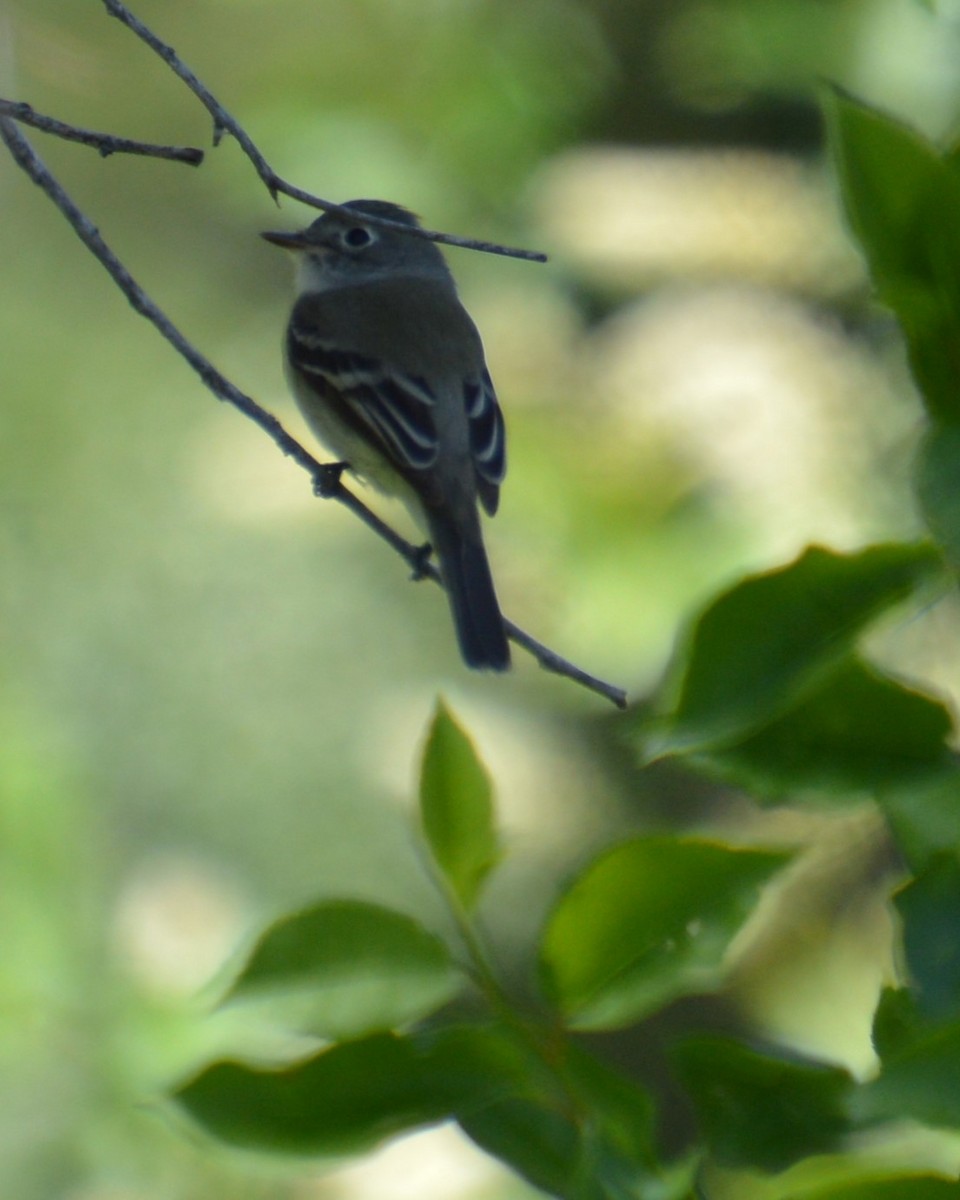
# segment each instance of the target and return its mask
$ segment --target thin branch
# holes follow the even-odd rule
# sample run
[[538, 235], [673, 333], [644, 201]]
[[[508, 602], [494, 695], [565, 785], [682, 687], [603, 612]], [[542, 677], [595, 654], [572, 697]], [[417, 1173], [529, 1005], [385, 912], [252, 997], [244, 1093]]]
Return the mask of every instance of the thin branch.
[[617, 708], [626, 709], [628, 705], [628, 696], [626, 690], [589, 673], [558, 654], [508, 619], [504, 617], [504, 625], [510, 639], [529, 652], [544, 670], [563, 676], [600, 695], [611, 701]]
[[36, 112], [30, 104], [0, 98], [0, 116], [11, 118], [58, 137], [96, 148], [104, 158], [114, 153], [127, 153], [183, 162], [196, 167], [204, 160], [204, 151], [197, 148], [159, 145], [128, 139], [75, 126]]
[[[47, 194], [94, 256], [99, 260], [135, 310], [150, 322], [196, 372], [204, 384], [216, 397], [229, 403], [258, 425], [282, 451], [310, 475], [315, 494], [344, 504], [407, 562], [416, 578], [429, 578], [442, 586], [438, 570], [424, 557], [423, 548], [408, 543], [342, 484], [337, 465], [321, 463], [284, 429], [278, 420], [228, 380], [188, 340], [140, 286], [102, 238], [97, 229], [48, 170], [11, 117], [0, 117], [0, 136], [21, 169]], [[543, 645], [512, 622], [504, 620], [509, 638], [527, 650], [546, 669], [571, 679], [623, 708], [627, 705], [627, 694], [621, 689], [587, 673]]]
[[[309, 193], [285, 180], [275, 172], [245, 130], [186, 65], [171, 46], [160, 39], [119, 0], [103, 0], [108, 12], [129, 28], [161, 58], [200, 100], [212, 117], [214, 129], [214, 145], [218, 145], [224, 133], [231, 133], [253, 165], [258, 175], [275, 201], [281, 193], [317, 209], [350, 214], [342, 206]], [[540, 263], [547, 262], [547, 256], [540, 252], [508, 247], [500, 244], [425, 229], [365, 214], [364, 219], [369, 223], [399, 230], [405, 234], [448, 245]]]

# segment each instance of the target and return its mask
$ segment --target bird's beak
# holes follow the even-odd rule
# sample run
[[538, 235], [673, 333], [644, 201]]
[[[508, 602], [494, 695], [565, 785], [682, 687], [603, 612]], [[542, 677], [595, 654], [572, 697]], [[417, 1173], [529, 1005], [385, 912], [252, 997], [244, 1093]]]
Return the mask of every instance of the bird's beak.
[[270, 243], [292, 252], [303, 251], [309, 248], [312, 244], [307, 238], [304, 232], [262, 232], [261, 236]]

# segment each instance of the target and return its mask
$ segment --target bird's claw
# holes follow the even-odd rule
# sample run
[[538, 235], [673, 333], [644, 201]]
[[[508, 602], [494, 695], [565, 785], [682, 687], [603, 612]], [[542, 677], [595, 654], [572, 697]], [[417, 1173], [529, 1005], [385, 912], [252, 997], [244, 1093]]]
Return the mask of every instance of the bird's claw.
[[349, 467], [349, 463], [344, 461], [321, 463], [313, 479], [313, 491], [316, 496], [326, 499], [332, 498], [336, 493], [339, 487], [342, 475]]
[[432, 545], [428, 542], [416, 548], [414, 552], [412, 565], [413, 571], [411, 578], [414, 581], [419, 581], [427, 577], [427, 571], [433, 551]]

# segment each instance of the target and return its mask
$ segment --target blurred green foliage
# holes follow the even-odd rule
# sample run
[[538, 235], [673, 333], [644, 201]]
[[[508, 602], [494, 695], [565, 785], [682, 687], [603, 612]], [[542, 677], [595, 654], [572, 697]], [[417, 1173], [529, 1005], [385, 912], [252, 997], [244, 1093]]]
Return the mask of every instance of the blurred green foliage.
[[[441, 596], [405, 583], [401, 566], [341, 511], [321, 504], [254, 429], [218, 405], [119, 295], [39, 193], [2, 158], [0, 333], [0, 901], [5, 934], [0, 966], [0, 1193], [20, 1200], [395, 1195], [399, 1172], [361, 1178], [216, 1152], [175, 1123], [157, 1097], [199, 1063], [228, 1055], [273, 1061], [304, 1052], [302, 1028], [272, 1028], [260, 1003], [211, 1008], [204, 984], [263, 923], [294, 940], [315, 921], [397, 951], [339, 978], [341, 1008], [373, 1020], [360, 1065], [395, 1074], [406, 1023], [448, 992], [446, 945], [466, 918], [445, 905], [453, 893], [491, 942], [511, 995], [537, 992], [528, 970], [549, 912], [555, 964], [569, 885], [611, 844], [753, 846], [797, 856], [742, 930], [720, 902], [691, 919], [714, 922], [730, 981], [704, 1003], [684, 994], [613, 1039], [610, 1068], [576, 1044], [559, 1074], [540, 1074], [527, 1043], [485, 1026], [437, 1040], [437, 1064], [463, 1091], [425, 1098], [409, 1078], [370, 1112], [357, 1058], [340, 1065], [359, 1114], [382, 1134], [451, 1110], [471, 1137], [541, 1187], [562, 1193], [588, 1162], [606, 1194], [684, 1195], [695, 1162], [659, 1159], [653, 1127], [676, 1149], [704, 1130], [703, 1193], [728, 1199], [953, 1195], [959, 1155], [949, 1138], [871, 1142], [870, 1123], [901, 1115], [955, 1121], [955, 969], [942, 916], [955, 908], [958, 786], [948, 727], [960, 659], [956, 605], [941, 574], [917, 589], [929, 551], [905, 548], [929, 530], [949, 562], [957, 561], [955, 183], [960, 14], [953, 0], [531, 0], [207, 0], [142, 0], [135, 9], [214, 89], [284, 176], [333, 199], [379, 194], [413, 206], [431, 225], [550, 250], [547, 268], [456, 252], [451, 261], [482, 331], [510, 427], [511, 474], [488, 539], [505, 611], [557, 650], [628, 687], [639, 706], [622, 725], [590, 695], [521, 661], [506, 681], [468, 677], [459, 668]], [[229, 139], [199, 169], [97, 153], [29, 135], [149, 292], [217, 365], [301, 433], [278, 368], [289, 279], [256, 231], [305, 219], [293, 203], [279, 214]], [[69, 121], [133, 137], [210, 146], [209, 119], [165, 67], [92, 0], [0, 0], [0, 92]], [[436, 805], [424, 827], [451, 890], [438, 894], [406, 815], [414, 750], [441, 688], [481, 745], [499, 796], [496, 834], [481, 766], [466, 767], [456, 731], [429, 790], [437, 802], [467, 768], [474, 806]], [[844, 203], [883, 309], [844, 239], [827, 175], [817, 89], [823, 76], [872, 104], [835, 92], [826, 113]], [[811, 639], [783, 640], [798, 671], [766, 673], [771, 645], [830, 577]], [[801, 1108], [752, 1154], [742, 1132], [772, 1093], [787, 1105], [794, 1080]], [[875, 803], [917, 876], [897, 894], [902, 947], [885, 905], [903, 870], [884, 831], [847, 824]], [[517, 1194], [518, 1183], [481, 1171], [428, 1192]], [[831, 610], [836, 571], [864, 590], [856, 616]], [[904, 567], [903, 589], [865, 569], [880, 542]], [[761, 612], [753, 601], [778, 578], [789, 602]], [[469, 837], [445, 857], [437, 849], [463, 814]], [[658, 738], [684, 760], [640, 761]], [[727, 659], [712, 634], [736, 615]], [[377, 982], [412, 993], [397, 1010]], [[570, 1122], [570, 1095], [598, 1124]], [[691, 645], [708, 655], [685, 675]], [[741, 1100], [739, 1123], [717, 1096]]]

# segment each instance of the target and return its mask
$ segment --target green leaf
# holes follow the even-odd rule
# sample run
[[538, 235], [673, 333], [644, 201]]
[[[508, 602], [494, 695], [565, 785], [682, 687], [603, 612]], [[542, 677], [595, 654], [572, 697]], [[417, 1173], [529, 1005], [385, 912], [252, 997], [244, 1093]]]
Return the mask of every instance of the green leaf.
[[586, 1115], [587, 1152], [594, 1159], [596, 1173], [612, 1178], [628, 1169], [634, 1173], [650, 1170], [656, 1166], [655, 1137], [654, 1133], [656, 1116], [652, 1097], [632, 1080], [573, 1043], [568, 1043], [562, 1067], [562, 1074], [568, 1094], [574, 1097], [578, 1109]]
[[518, 1091], [538, 1092], [554, 1088], [555, 1076], [531, 1043], [506, 1024], [485, 1022], [449, 1024], [420, 1030], [414, 1038], [430, 1065], [430, 1069], [448, 1081], [453, 1092], [468, 1109]]
[[915, 470], [915, 487], [924, 517], [930, 532], [942, 548], [949, 563], [955, 571], [960, 570], [960, 446], [960, 427], [952, 424], [935, 423], [925, 433], [919, 448]]
[[799, 791], [821, 791], [836, 799], [862, 799], [864, 793], [933, 780], [950, 760], [946, 740], [952, 729], [952, 716], [942, 703], [885, 676], [852, 656], [842, 662], [789, 712], [736, 744], [707, 751], [694, 757], [694, 764], [725, 780], [748, 789], [757, 799], [778, 801]]
[[824, 99], [832, 149], [849, 223], [865, 253], [879, 298], [895, 312], [906, 335], [911, 364], [929, 411], [936, 419], [960, 421], [960, 392], [955, 385], [960, 371], [960, 171], [955, 163], [914, 131], [895, 120], [836, 91]]
[[929, 545], [888, 544], [845, 556], [814, 546], [788, 566], [744, 580], [711, 604], [693, 630], [675, 711], [656, 750], [662, 753], [693, 752], [731, 743], [768, 724], [795, 706], [828, 675], [847, 654], [865, 627], [887, 609], [906, 598], [936, 568], [938, 557]]
[[569, 1196], [571, 1182], [580, 1175], [582, 1164], [581, 1134], [572, 1116], [575, 1107], [565, 1096], [557, 1074], [529, 1041], [497, 1025], [461, 1025], [425, 1033], [420, 1041], [427, 1047], [432, 1069], [457, 1096], [453, 1111], [465, 1133], [486, 1151], [503, 1161], [534, 1185], [556, 1196]]
[[616, 1028], [633, 1022], [680, 994], [716, 987], [726, 947], [755, 904], [760, 888], [786, 860], [786, 855], [763, 851], [732, 849], [707, 840], [644, 836], [613, 848], [587, 867], [560, 899], [549, 917], [541, 950], [541, 968], [545, 990], [579, 1029]]
[[433, 1067], [461, 1097], [455, 1112], [464, 1131], [485, 1150], [501, 1159], [538, 1188], [569, 1199], [622, 1200], [642, 1193], [637, 1181], [657, 1179], [661, 1197], [676, 1194], [660, 1176], [653, 1152], [653, 1104], [648, 1094], [629, 1079], [600, 1062], [556, 1032], [539, 1048], [536, 1033], [531, 1041], [497, 1028], [464, 1026], [439, 1032], [432, 1055]]
[[213, 1064], [175, 1093], [176, 1102], [212, 1135], [229, 1144], [243, 1148], [296, 1155], [333, 1156], [364, 1152], [391, 1135], [439, 1122], [449, 1115], [452, 1098], [437, 1086], [436, 1074], [424, 1069], [424, 1060], [410, 1040], [389, 1034], [376, 1034], [366, 1039], [338, 1044], [303, 1062], [277, 1070], [260, 1069], [229, 1061]]
[[276, 922], [261, 937], [227, 997], [231, 1000], [273, 1000], [295, 1020], [296, 1026], [330, 1039], [354, 1038], [370, 1032], [400, 1028], [421, 1018], [448, 1002], [459, 990], [461, 979], [444, 944], [411, 918], [378, 905], [348, 900], [327, 901]]
[[468, 910], [475, 903], [484, 880], [500, 858], [500, 846], [495, 824], [490, 780], [471, 742], [443, 704], [439, 701], [425, 749], [421, 773], [420, 808], [423, 831], [434, 859], [461, 904]]
[[507, 1098], [465, 1115], [460, 1122], [464, 1132], [484, 1150], [503, 1161], [528, 1182], [548, 1194], [568, 1200], [637, 1200], [641, 1197], [656, 1197], [660, 1200], [677, 1200], [693, 1196], [692, 1177], [694, 1168], [686, 1163], [666, 1169], [648, 1170], [623, 1159], [592, 1124], [592, 1113], [585, 1112], [578, 1123], [571, 1111], [557, 1110], [522, 1096]]
[[911, 1119], [933, 1126], [960, 1129], [960, 1023], [953, 1023], [916, 1038], [884, 1060], [882, 1073], [876, 1080], [858, 1089], [853, 1098], [853, 1110], [861, 1121], [874, 1121]]
[[897, 893], [894, 902], [903, 922], [903, 945], [918, 1010], [924, 1017], [937, 1021], [960, 1018], [960, 864], [955, 853], [943, 853], [931, 860], [925, 870]]
[[848, 219], [880, 283], [917, 274], [925, 266], [923, 221], [940, 182], [943, 169], [942, 157], [932, 145], [916, 131], [892, 117], [836, 88], [828, 90], [822, 98], [835, 165], [838, 173]]
[[713, 1035], [686, 1037], [669, 1047], [669, 1057], [690, 1093], [703, 1132], [717, 1161], [732, 1166], [747, 1166], [767, 1171], [780, 1171], [799, 1158], [832, 1150], [849, 1127], [845, 1104], [854, 1082], [845, 1070], [781, 1054], [762, 1053], [732, 1039]]
[[827, 1185], [795, 1192], [796, 1200], [960, 1200], [960, 1186], [954, 1180], [917, 1172], [897, 1174], [888, 1171], [881, 1175], [870, 1174], [869, 1178]]
[[577, 1127], [567, 1115], [533, 1099], [522, 1096], [509, 1096], [464, 1114], [458, 1119], [465, 1133], [479, 1146], [508, 1165], [531, 1184], [554, 1196], [590, 1200], [602, 1200], [602, 1193], [597, 1182], [583, 1177], [581, 1139]]
[[906, 988], [883, 988], [873, 1021], [872, 1038], [877, 1055], [883, 1060], [894, 1057], [929, 1032], [929, 1028], [922, 1020], [917, 1010], [914, 993]]
[[890, 824], [898, 846], [914, 870], [921, 871], [933, 856], [944, 850], [952, 850], [960, 844], [960, 766], [954, 755], [939, 771], [900, 786], [885, 786], [877, 789], [876, 798]]

